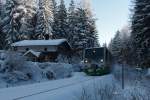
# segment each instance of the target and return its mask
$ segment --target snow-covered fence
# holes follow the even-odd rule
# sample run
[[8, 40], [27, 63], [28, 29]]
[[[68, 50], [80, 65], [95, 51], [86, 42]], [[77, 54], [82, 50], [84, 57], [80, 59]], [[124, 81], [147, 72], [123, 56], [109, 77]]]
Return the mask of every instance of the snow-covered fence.
[[150, 100], [150, 96], [149, 93], [150, 93], [147, 89], [147, 87], [137, 86], [129, 86], [123, 90], [120, 85], [119, 85], [117, 81], [113, 80], [114, 81], [107, 81], [109, 80], [105, 81], [105, 80], [98, 82], [97, 81], [95, 82], [97, 83], [93, 82], [94, 83], [86, 86], [83, 86], [82, 90], [75, 94], [76, 100]]
[[83, 86], [81, 91], [79, 92], [77, 92], [79, 93], [75, 95], [77, 99], [75, 100], [115, 100], [116, 96], [115, 94], [118, 90], [114, 81], [110, 81], [110, 83], [108, 82], [109, 83], [105, 82], [107, 83], [99, 82], [95, 82], [97, 83], [93, 82], [94, 83], [89, 86]]
[[[147, 88], [150, 92], [150, 86], [148, 84], [150, 83], [147, 73], [147, 69], [143, 69], [129, 66], [126, 65], [124, 68], [124, 83], [125, 87], [130, 86], [140, 86], [147, 87]], [[112, 72], [116, 79], [121, 83], [122, 83], [122, 65], [114, 65], [113, 68], [113, 72]]]

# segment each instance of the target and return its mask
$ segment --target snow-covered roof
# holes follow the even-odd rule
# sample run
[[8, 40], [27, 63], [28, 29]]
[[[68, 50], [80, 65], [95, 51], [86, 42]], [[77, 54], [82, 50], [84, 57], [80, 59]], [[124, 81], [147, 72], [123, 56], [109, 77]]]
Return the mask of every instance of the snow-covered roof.
[[42, 52], [36, 52], [32, 50], [27, 51], [24, 55], [24, 56], [28, 54], [29, 53], [31, 53], [37, 57], [39, 57], [41, 53]]
[[54, 39], [52, 40], [25, 40], [13, 43], [11, 46], [34, 46], [38, 45], [37, 46], [41, 45], [48, 46], [52, 46], [50, 45], [56, 46], [61, 44], [65, 42], [67, 42], [67, 40], [65, 39]]

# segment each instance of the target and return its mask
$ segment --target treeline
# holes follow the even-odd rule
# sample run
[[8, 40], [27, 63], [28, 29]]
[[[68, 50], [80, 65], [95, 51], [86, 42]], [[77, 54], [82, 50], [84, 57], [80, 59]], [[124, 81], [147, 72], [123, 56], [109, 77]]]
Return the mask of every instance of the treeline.
[[21, 1], [17, 0], [6, 0], [5, 4], [0, 3], [0, 49], [8, 49], [11, 43], [21, 40], [49, 39], [53, 39], [66, 38], [72, 46], [74, 48], [81, 48], [98, 46], [97, 32], [95, 22], [95, 18], [88, 12], [92, 13], [92, 11], [81, 6], [77, 6], [74, 0], [71, 0], [69, 7], [67, 8], [65, 4], [64, 0], [60, 0], [60, 1], [59, 5], [55, 0], [39, 0], [38, 4], [33, 0], [25, 0]]
[[126, 38], [126, 35], [125, 37], [121, 39], [121, 38], [119, 35], [120, 31], [119, 33], [118, 31], [116, 35], [110, 44], [110, 46], [109, 46], [117, 62], [125, 62], [128, 64], [136, 66], [145, 67], [150, 67], [150, 22], [150, 1], [148, 0], [134, 0], [133, 4], [134, 6], [134, 8], [132, 10], [131, 25], [131, 29], [130, 36]]

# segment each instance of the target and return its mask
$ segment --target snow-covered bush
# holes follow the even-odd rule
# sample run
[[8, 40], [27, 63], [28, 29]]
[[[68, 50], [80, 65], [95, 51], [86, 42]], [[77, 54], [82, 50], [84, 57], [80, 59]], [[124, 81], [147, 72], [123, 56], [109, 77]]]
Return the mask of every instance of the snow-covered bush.
[[150, 79], [150, 67], [147, 71], [146, 77], [149, 79]]
[[7, 83], [15, 83], [21, 81], [19, 80], [25, 81], [29, 80], [29, 78], [26, 73], [19, 71], [12, 71], [14, 72], [6, 73], [4, 74], [3, 79], [5, 79]]
[[63, 55], [59, 55], [56, 60], [58, 63], [69, 63], [69, 58], [67, 56]]
[[3, 70], [5, 72], [11, 72], [15, 70], [19, 70], [24, 67], [25, 67], [25, 62], [26, 64], [25, 58], [19, 54], [14, 52], [7, 52], [7, 55], [5, 60], [4, 61], [4, 65], [3, 65], [1, 70]]
[[19, 80], [23, 80], [25, 81], [29, 80], [29, 78], [26, 73], [19, 71], [15, 71], [11, 73], [15, 76], [17, 76], [15, 77]]
[[81, 57], [76, 55], [72, 55], [71, 57], [67, 57], [66, 55], [59, 55], [56, 60], [58, 63], [66, 63], [75, 64], [79, 64], [81, 61]]
[[77, 99], [75, 100], [150, 100], [150, 96], [149, 94], [150, 92], [147, 91], [147, 87], [143, 88], [145, 87], [134, 86], [126, 88], [124, 90], [120, 88], [119, 84], [118, 84], [115, 82], [105, 83], [105, 80], [103, 84], [103, 82], [99, 83], [94, 83], [89, 86], [83, 86], [82, 90], [79, 92], [78, 90], [78, 94], [75, 95]]
[[73, 69], [75, 72], [79, 72], [83, 70], [85, 67], [85, 65], [83, 64], [73, 64], [72, 63]]
[[24, 57], [22, 56], [21, 55], [21, 54], [13, 52], [8, 52], [4, 55], [6, 55], [4, 60], [0, 62], [0, 72], [4, 74], [4, 76], [2, 78], [6, 80], [7, 83], [13, 83], [21, 81], [26, 81], [30, 79], [28, 74], [30, 73], [24, 72], [24, 68], [25, 69], [27, 68], [26, 63], [27, 63]]
[[4, 61], [0, 60], [0, 71], [1, 73], [1, 69], [2, 69], [4, 65]]
[[59, 78], [63, 78], [71, 76], [73, 69], [72, 70], [72, 65], [71, 64], [59, 63], [43, 63], [39, 64], [39, 66], [43, 71], [44, 76], [48, 78], [48, 77], [51, 78], [49, 77], [53, 78], [51, 77], [58, 79]]
[[42, 81], [43, 77], [43, 70], [39, 67], [39, 63], [33, 62], [26, 62], [26, 67], [22, 69], [22, 72], [26, 73], [28, 77], [34, 81]]
[[56, 60], [57, 62], [62, 63], [70, 63], [70, 58], [65, 55], [60, 54], [60, 56], [59, 54]]
[[70, 63], [73, 64], [77, 64], [81, 63], [82, 58], [80, 57], [82, 56], [73, 55], [70, 59]]
[[[122, 79], [122, 73], [124, 76], [125, 83], [129, 85], [130, 83], [130, 85], [141, 84], [142, 82], [142, 84], [146, 82], [144, 81], [147, 81], [145, 74], [146, 74], [146, 70], [145, 69], [137, 68], [125, 65], [124, 68], [122, 65], [114, 65], [112, 74], [114, 75], [117, 80], [119, 80], [120, 83]], [[123, 69], [121, 68], [123, 67]], [[148, 79], [148, 76], [147, 77]]]
[[0, 52], [0, 60], [4, 60], [6, 58], [6, 54], [3, 50], [3, 52]]
[[82, 88], [81, 92], [80, 93], [77, 97], [77, 100], [116, 100], [115, 97], [115, 93], [117, 90], [116, 86], [113, 84], [103, 84], [103, 86], [100, 82], [100, 84], [93, 84], [92, 87], [88, 87], [90, 86], [86, 87], [86, 86]]

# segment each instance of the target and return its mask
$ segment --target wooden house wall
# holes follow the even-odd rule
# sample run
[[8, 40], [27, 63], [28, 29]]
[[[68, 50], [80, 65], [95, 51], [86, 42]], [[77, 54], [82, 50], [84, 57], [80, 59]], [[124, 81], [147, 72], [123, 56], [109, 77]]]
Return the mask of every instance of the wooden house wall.
[[57, 50], [57, 46], [21, 46], [17, 47], [13, 47], [16, 48], [16, 51], [21, 52], [26, 52], [28, 50], [32, 50], [38, 52], [46, 52], [44, 51], [56, 52]]
[[36, 52], [41, 52], [41, 55], [37, 58], [32, 55], [33, 54], [26, 55], [33, 61], [35, 61], [35, 59], [39, 62], [55, 62], [59, 54], [64, 55], [69, 58], [70, 56], [71, 58], [72, 50], [70, 46], [67, 42], [65, 42], [57, 46], [47, 46], [49, 45], [45, 46], [39, 46], [41, 45], [37, 46], [39, 45], [33, 46], [21, 46], [15, 47], [15, 51], [24, 53], [28, 51], [28, 50], [32, 50]]

